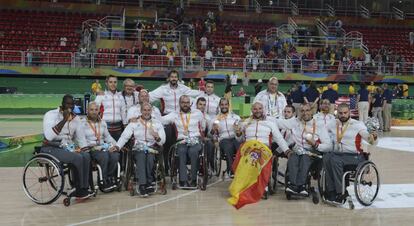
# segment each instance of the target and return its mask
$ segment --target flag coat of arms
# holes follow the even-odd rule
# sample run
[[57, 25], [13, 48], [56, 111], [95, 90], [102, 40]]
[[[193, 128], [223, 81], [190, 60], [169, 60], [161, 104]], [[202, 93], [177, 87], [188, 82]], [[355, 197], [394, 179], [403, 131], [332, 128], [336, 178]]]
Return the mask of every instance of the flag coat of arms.
[[233, 166], [233, 171], [235, 174], [234, 178], [229, 188], [231, 196], [228, 200], [229, 203], [238, 209], [249, 203], [254, 203], [260, 200], [270, 179], [273, 155], [271, 151], [267, 146], [260, 142], [255, 140], [251, 140], [242, 144], [237, 153]]

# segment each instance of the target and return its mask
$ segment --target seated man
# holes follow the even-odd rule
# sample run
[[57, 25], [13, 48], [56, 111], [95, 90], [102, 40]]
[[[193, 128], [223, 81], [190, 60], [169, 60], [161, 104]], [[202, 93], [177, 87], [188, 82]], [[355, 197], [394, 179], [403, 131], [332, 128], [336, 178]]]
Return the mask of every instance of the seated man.
[[288, 160], [287, 167], [289, 174], [288, 179], [288, 183], [286, 186], [286, 192], [293, 193], [297, 193], [308, 196], [308, 191], [306, 191], [306, 181], [310, 167], [314, 159], [312, 157], [312, 153], [316, 151], [323, 152], [329, 151], [332, 149], [332, 145], [329, 136], [326, 131], [324, 124], [318, 122], [312, 118], [311, 106], [308, 104], [303, 104], [301, 107], [301, 113], [302, 119], [294, 118], [292, 120], [280, 119], [277, 120], [279, 127], [283, 130], [291, 130], [290, 138], [294, 141], [295, 145], [291, 148], [294, 151]]
[[88, 106], [88, 112], [87, 119], [82, 122], [81, 126], [84, 133], [87, 144], [90, 149], [90, 154], [92, 158], [99, 164], [102, 170], [102, 175], [101, 175], [103, 179], [102, 184], [104, 191], [109, 191], [117, 186], [114, 179], [116, 170], [120, 155], [113, 146], [116, 142], [109, 133], [106, 123], [101, 120], [99, 116], [99, 108], [95, 102], [90, 102]]
[[148, 103], [143, 103], [141, 106], [141, 115], [138, 119], [138, 121], [130, 122], [123, 132], [116, 145], [117, 150], [118, 149], [122, 148], [132, 136], [135, 140], [132, 151], [136, 165], [135, 174], [135, 179], [138, 179], [139, 189], [139, 193], [141, 197], [146, 197], [154, 190], [151, 184], [153, 183], [155, 179], [153, 174], [153, 170], [155, 158], [154, 154], [157, 153], [157, 149], [165, 143], [165, 133], [162, 124], [157, 120], [152, 118], [152, 106]]
[[330, 109], [330, 101], [327, 99], [322, 99], [321, 103], [320, 104], [320, 112], [319, 112], [312, 117], [318, 121], [316, 122], [320, 122], [323, 123], [324, 126], [326, 126], [333, 121], [335, 121], [335, 117], [333, 114], [329, 113]]
[[210, 125], [209, 124], [211, 120], [209, 115], [207, 114], [206, 113], [206, 99], [203, 97], [198, 97], [196, 103], [196, 109], [200, 110], [202, 112], [203, 116], [202, 124], [201, 125], [201, 129], [203, 140], [205, 143], [205, 147], [207, 150], [207, 158], [209, 163], [211, 167], [208, 169], [214, 169], [214, 145], [212, 140], [208, 133]]
[[[202, 146], [200, 142], [200, 126], [203, 120], [203, 114], [199, 110], [195, 109], [191, 110], [191, 104], [189, 96], [183, 95], [179, 98], [180, 112], [172, 112], [167, 115], [162, 117], [162, 124], [167, 125], [173, 123], [175, 124], [177, 131], [177, 140], [179, 144], [177, 146], [177, 152], [179, 159], [179, 187], [190, 187], [194, 188], [197, 187], [197, 174], [199, 166], [198, 161], [199, 154], [202, 150]], [[188, 176], [186, 162], [187, 164], [187, 157], [191, 158], [190, 159], [191, 167], [191, 181], [188, 185]]]
[[220, 113], [217, 116], [212, 123], [210, 134], [218, 138], [220, 150], [225, 154], [227, 163], [227, 169], [226, 169], [228, 177], [232, 178], [234, 173], [232, 169], [232, 165], [234, 160], [234, 156], [239, 148], [240, 142], [236, 139], [235, 128], [240, 121], [240, 117], [232, 112], [229, 112], [229, 102], [226, 98], [221, 98], [219, 102]]
[[361, 138], [367, 141], [371, 144], [374, 144], [377, 139], [377, 134], [375, 133], [370, 134], [367, 129], [364, 123], [350, 118], [350, 107], [346, 104], [340, 104], [337, 109], [338, 115], [338, 120], [336, 120], [332, 123], [328, 125], [328, 131], [335, 140], [333, 142], [334, 144], [333, 151], [326, 153], [323, 157], [323, 165], [326, 172], [326, 199], [336, 204], [342, 204], [344, 200], [342, 193], [342, 177], [344, 173], [344, 166], [349, 165], [356, 165], [365, 160], [362, 154], [363, 151], [361, 147]]
[[[73, 113], [74, 101], [73, 96], [69, 95], [65, 95], [62, 101], [62, 105], [57, 109], [48, 111], [43, 118], [43, 131], [45, 139], [40, 152], [49, 154], [55, 157], [61, 162], [69, 164], [73, 166], [75, 170], [75, 186], [76, 188], [74, 196], [81, 198], [89, 197], [91, 194], [88, 190], [89, 185], [90, 165], [90, 157], [89, 153], [85, 152], [88, 149], [86, 143], [83, 131], [81, 127], [81, 122], [78, 116]], [[78, 143], [78, 148], [74, 145]]]

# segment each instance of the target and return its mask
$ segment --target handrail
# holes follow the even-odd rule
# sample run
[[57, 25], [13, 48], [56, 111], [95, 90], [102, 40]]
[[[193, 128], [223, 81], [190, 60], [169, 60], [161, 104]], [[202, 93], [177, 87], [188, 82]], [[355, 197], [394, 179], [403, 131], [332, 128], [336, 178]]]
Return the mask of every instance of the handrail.
[[328, 36], [328, 27], [318, 18], [316, 18], [316, 25], [318, 29], [322, 34], [326, 36], [327, 34]]
[[400, 20], [404, 20], [405, 18], [404, 12], [401, 10], [393, 6], [392, 9], [394, 18]]
[[294, 2], [290, 1], [291, 12], [293, 16], [295, 16], [299, 15], [299, 9], [298, 7]]
[[364, 18], [365, 18], [369, 19], [371, 16], [370, 12], [367, 8], [362, 5], [360, 5], [360, 15]]
[[333, 17], [335, 17], [335, 10], [331, 5], [327, 4], [326, 3], [327, 11], [328, 16]]
[[290, 26], [292, 30], [291, 33], [295, 33], [293, 32], [296, 31], [298, 27], [298, 26], [292, 17], [288, 17], [288, 23]]

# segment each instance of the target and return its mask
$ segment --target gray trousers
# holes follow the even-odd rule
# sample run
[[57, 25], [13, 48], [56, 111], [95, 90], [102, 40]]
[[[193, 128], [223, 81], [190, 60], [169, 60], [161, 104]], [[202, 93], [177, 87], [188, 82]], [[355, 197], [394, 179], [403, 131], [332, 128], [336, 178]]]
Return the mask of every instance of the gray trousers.
[[215, 159], [214, 152], [214, 144], [212, 140], [209, 139], [205, 141], [205, 146], [207, 154], [207, 159], [209, 164], [211, 168], [214, 168], [214, 157]]
[[199, 166], [199, 157], [198, 159], [199, 154], [202, 150], [202, 146], [201, 144], [191, 145], [193, 146], [188, 146], [185, 144], [179, 144], [177, 147], [177, 152], [179, 160], [179, 181], [187, 181], [188, 177], [187, 168], [186, 163], [187, 165], [187, 161], [188, 157], [190, 159], [191, 169], [191, 180], [194, 181], [197, 179], [197, 174]]
[[219, 142], [219, 146], [221, 151], [225, 154], [227, 161], [227, 172], [232, 172], [232, 165], [234, 160], [234, 156], [238, 149], [240, 145], [240, 143], [234, 138], [227, 138], [229, 139], [224, 139]]
[[384, 122], [384, 131], [390, 131], [391, 123], [391, 118], [392, 120], [391, 116], [392, 104], [387, 103], [384, 108], [383, 110]]
[[287, 164], [288, 175], [288, 180], [292, 185], [297, 186], [301, 186], [306, 184], [307, 177], [308, 175], [309, 169], [313, 160], [309, 157], [309, 155], [304, 154], [300, 155], [293, 153], [289, 158]]
[[89, 153], [83, 152], [78, 153], [74, 152], [70, 152], [65, 150], [61, 148], [50, 146], [43, 146], [40, 151], [42, 153], [46, 153], [51, 155], [57, 158], [60, 162], [72, 165], [75, 169], [75, 173], [77, 180], [76, 188], [86, 189], [89, 187], [90, 165], [90, 157]]
[[338, 194], [342, 193], [342, 179], [344, 172], [344, 166], [349, 165], [355, 165], [355, 166], [359, 163], [364, 161], [364, 157], [359, 154], [345, 153], [341, 153], [329, 152], [323, 155], [323, 167], [325, 168], [326, 188], [326, 192], [335, 192]]
[[133, 154], [136, 166], [135, 169], [135, 176], [136, 180], [138, 177], [138, 184], [140, 185], [144, 185], [152, 183], [154, 180], [153, 170], [154, 166], [155, 159], [155, 155], [150, 153], [146, 153], [143, 151], [134, 151]]
[[373, 117], [378, 119], [380, 125], [380, 129], [383, 130], [384, 126], [383, 125], [384, 123], [382, 113], [382, 107], [373, 107], [372, 111], [372, 115]]
[[98, 163], [102, 170], [102, 177], [104, 180], [108, 178], [106, 177], [116, 176], [117, 163], [118, 163], [120, 157], [120, 153], [118, 152], [98, 151], [92, 151], [94, 152], [90, 152], [92, 159], [93, 159]]

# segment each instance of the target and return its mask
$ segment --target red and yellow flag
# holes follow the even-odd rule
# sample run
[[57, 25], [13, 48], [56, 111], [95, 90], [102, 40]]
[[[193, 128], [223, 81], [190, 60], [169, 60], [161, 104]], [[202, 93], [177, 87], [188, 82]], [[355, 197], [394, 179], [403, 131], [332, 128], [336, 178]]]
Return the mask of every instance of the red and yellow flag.
[[233, 166], [235, 174], [234, 178], [229, 188], [230, 193], [232, 197], [228, 199], [229, 203], [238, 209], [249, 203], [254, 203], [260, 200], [270, 179], [271, 169], [272, 152], [267, 146], [256, 140], [251, 140], [242, 144], [237, 153]]

